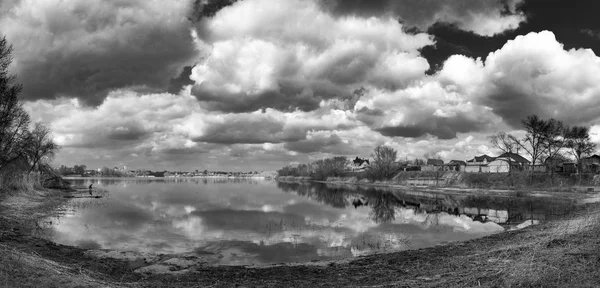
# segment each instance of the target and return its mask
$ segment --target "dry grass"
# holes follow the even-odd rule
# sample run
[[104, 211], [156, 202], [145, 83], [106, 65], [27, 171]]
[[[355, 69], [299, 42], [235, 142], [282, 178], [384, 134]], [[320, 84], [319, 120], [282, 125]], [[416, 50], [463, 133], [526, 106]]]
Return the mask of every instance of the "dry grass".
[[90, 273], [85, 270], [74, 271], [74, 269], [44, 258], [34, 253], [27, 253], [20, 251], [5, 245], [0, 244], [0, 287], [115, 287], [115, 286], [96, 279], [87, 273]]
[[30, 230], [34, 230], [38, 221], [47, 217], [57, 216], [65, 210], [69, 202], [65, 201], [64, 192], [52, 190], [41, 190], [33, 188], [5, 194], [0, 204], [0, 287], [115, 287], [116, 285], [99, 280], [104, 278], [88, 270], [60, 264], [38, 254], [35, 249], [28, 249], [26, 245], [18, 249], [12, 245], [7, 245], [2, 243], [11, 243], [12, 239], [18, 239], [25, 238], [19, 242], [26, 244]]

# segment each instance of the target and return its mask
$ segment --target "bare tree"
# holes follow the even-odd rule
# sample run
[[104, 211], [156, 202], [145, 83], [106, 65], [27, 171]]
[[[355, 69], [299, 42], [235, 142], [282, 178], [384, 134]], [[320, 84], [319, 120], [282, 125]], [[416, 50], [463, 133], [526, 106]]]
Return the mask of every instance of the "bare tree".
[[526, 119], [522, 120], [523, 129], [526, 131], [526, 135], [522, 141], [519, 141], [521, 148], [523, 148], [530, 157], [532, 161], [532, 165], [531, 172], [533, 173], [536, 164], [538, 159], [543, 155], [544, 151], [543, 140], [544, 136], [543, 134], [547, 126], [547, 122], [540, 118], [536, 115], [529, 115]]
[[512, 159], [512, 154], [518, 153], [520, 147], [520, 143], [518, 139], [514, 136], [510, 134], [503, 132], [499, 132], [498, 134], [490, 136], [490, 141], [493, 146], [509, 156], [508, 159], [509, 170], [508, 171], [511, 184], [510, 185], [514, 185], [512, 177], [512, 166], [513, 168]]
[[375, 178], [384, 179], [388, 179], [394, 176], [397, 169], [396, 161], [397, 157], [397, 151], [391, 147], [384, 145], [380, 145], [375, 148], [372, 155], [373, 161], [369, 166], [369, 170], [374, 174]]
[[583, 126], [574, 126], [569, 129], [568, 128], [565, 134], [566, 138], [566, 146], [570, 151], [575, 158], [578, 164], [578, 174], [582, 175], [581, 174], [582, 170], [581, 164], [582, 156], [589, 155], [595, 151], [597, 146], [595, 142], [594, 144], [591, 139], [589, 134], [590, 128]]
[[7, 42], [5, 37], [0, 39], [0, 173], [13, 162], [28, 163], [30, 166], [29, 172], [31, 172], [40, 161], [45, 158], [51, 158], [59, 147], [52, 140], [50, 136], [50, 130], [46, 125], [39, 123], [35, 124], [33, 130], [30, 130], [30, 117], [23, 107], [22, 102], [18, 99], [18, 95], [22, 89], [21, 85], [14, 83], [16, 79], [14, 75], [9, 74], [8, 68], [12, 61], [12, 48]]
[[21, 85], [15, 84], [15, 76], [9, 74], [8, 68], [12, 61], [11, 52], [12, 54], [12, 47], [7, 42], [5, 37], [0, 39], [0, 171], [9, 164], [19, 159], [22, 155], [23, 143], [28, 134], [28, 130], [30, 122], [29, 116], [22, 106], [22, 104], [17, 97], [22, 88]]
[[48, 126], [40, 122], [36, 123], [34, 128], [29, 134], [26, 140], [26, 144], [24, 146], [24, 153], [30, 165], [29, 173], [34, 170], [37, 165], [43, 160], [49, 160], [54, 157], [55, 154], [58, 149], [59, 148], [57, 144], [53, 142], [50, 129]]
[[554, 177], [555, 163], [552, 159], [556, 157], [566, 145], [565, 137], [565, 133], [566, 129], [561, 121], [551, 118], [545, 122], [544, 128], [541, 134], [541, 145], [543, 152], [541, 153], [551, 159], [550, 164], [551, 183], [553, 184]]

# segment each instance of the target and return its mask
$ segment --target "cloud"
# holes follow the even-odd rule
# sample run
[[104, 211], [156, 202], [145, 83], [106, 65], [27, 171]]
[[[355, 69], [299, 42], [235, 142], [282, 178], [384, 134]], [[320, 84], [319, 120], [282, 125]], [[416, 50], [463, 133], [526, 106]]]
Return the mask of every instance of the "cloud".
[[516, 9], [524, 0], [510, 0], [506, 1], [490, 0], [406, 0], [402, 1], [386, 0], [320, 0], [321, 4], [337, 15], [358, 15], [364, 17], [378, 17], [389, 15], [400, 18], [406, 25], [418, 27], [422, 30], [426, 30], [437, 22], [443, 22], [453, 24], [463, 30], [470, 31], [483, 36], [492, 36], [508, 30], [516, 29], [525, 19], [525, 15]]
[[333, 99], [350, 100], [356, 96], [354, 92], [363, 85], [370, 85], [387, 89], [396, 89], [406, 86], [422, 76], [429, 66], [426, 60], [419, 56], [418, 49], [433, 43], [429, 35], [423, 34], [411, 35], [404, 32], [401, 24], [389, 17], [365, 19], [357, 17], [335, 18], [321, 9], [315, 2], [294, 0], [280, 1], [277, 6], [266, 0], [246, 0], [222, 9], [212, 18], [202, 20], [199, 30], [198, 48], [210, 51], [207, 59], [194, 67], [191, 77], [196, 83], [192, 90], [205, 109], [239, 113], [254, 111], [258, 109], [272, 108], [283, 111], [311, 111], [317, 109], [321, 102]]
[[596, 79], [600, 69], [600, 60], [591, 49], [577, 49], [565, 50], [562, 44], [558, 42], [552, 32], [543, 31], [538, 33], [532, 33], [510, 40], [500, 49], [489, 54], [485, 61], [470, 59], [463, 56], [454, 56], [447, 60], [439, 75], [440, 80], [449, 85], [454, 85], [475, 103], [490, 108], [490, 112], [494, 113], [515, 128], [520, 127], [520, 120], [533, 113], [545, 118], [552, 117], [564, 121], [568, 124], [584, 124], [597, 120], [600, 112], [600, 84]]
[[193, 43], [189, 22], [186, 18], [191, 7], [189, 1], [105, 1], [51, 0], [40, 2], [28, 0], [20, 0], [4, 7], [0, 15], [0, 27], [14, 48], [14, 60], [12, 69], [18, 76], [18, 81], [24, 84], [23, 96], [25, 100], [52, 99], [65, 95], [79, 98], [82, 103], [99, 105], [110, 90], [135, 85], [139, 85], [163, 89], [167, 88], [170, 79], [178, 75], [183, 67], [190, 64], [198, 53]]
[[192, 140], [199, 142], [203, 142], [223, 144], [250, 143], [279, 143], [286, 140], [293, 139], [302, 139], [306, 135], [286, 135], [283, 130], [283, 123], [271, 117], [262, 115], [252, 114], [245, 114], [241, 115], [236, 115], [232, 117], [224, 117], [222, 122], [214, 124], [207, 128], [203, 135]]
[[307, 161], [306, 156], [284, 148], [285, 143], [306, 139], [309, 133], [327, 133], [334, 130], [340, 132], [355, 129], [358, 124], [353, 118], [351, 111], [336, 109], [339, 103], [321, 103], [322, 107], [310, 112], [297, 111], [284, 112], [268, 108], [263, 112], [223, 114], [204, 110], [189, 92], [189, 88], [182, 90], [181, 95], [166, 93], [142, 93], [126, 89], [112, 91], [98, 107], [88, 107], [80, 104], [78, 99], [39, 100], [26, 103], [25, 107], [35, 121], [43, 121], [52, 125], [54, 140], [63, 147], [56, 163], [71, 165], [84, 163], [89, 166], [115, 162], [132, 167], [146, 166], [147, 161], [154, 161], [158, 165], [169, 167], [199, 163], [206, 167], [214, 167], [222, 165], [247, 166], [244, 161], [264, 162], [253, 166], [254, 171], [271, 163], [284, 164], [291, 161]]
[[341, 139], [337, 134], [327, 132], [310, 133], [307, 139], [286, 143], [284, 147], [288, 150], [303, 153], [313, 153], [317, 152], [324, 153], [330, 153], [336, 155], [348, 155], [356, 153], [357, 150], [350, 145], [348, 140]]
[[436, 77], [426, 77], [421, 83], [393, 92], [382, 90], [371, 90], [356, 103], [355, 110], [358, 119], [375, 131], [389, 137], [401, 137], [416, 138], [428, 135], [432, 135], [441, 139], [450, 139], [455, 138], [457, 133], [474, 132], [484, 130], [492, 124], [501, 120], [483, 106], [475, 105], [472, 101], [471, 96], [460, 91], [456, 87], [443, 85]]

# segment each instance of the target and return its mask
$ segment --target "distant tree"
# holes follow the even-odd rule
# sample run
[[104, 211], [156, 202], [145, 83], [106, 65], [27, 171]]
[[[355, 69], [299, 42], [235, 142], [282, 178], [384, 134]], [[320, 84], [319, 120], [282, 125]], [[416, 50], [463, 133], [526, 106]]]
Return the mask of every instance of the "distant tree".
[[427, 164], [425, 163], [427, 162], [423, 159], [419, 158], [415, 158], [413, 162], [415, 166], [419, 166]]
[[566, 146], [575, 158], [578, 165], [578, 174], [581, 175], [582, 169], [581, 161], [583, 156], [590, 155], [595, 151], [597, 147], [596, 143], [592, 142], [589, 132], [591, 128], [583, 126], [574, 126], [566, 130], [565, 134], [566, 140]]
[[382, 179], [389, 179], [393, 177], [397, 171], [397, 151], [391, 147], [384, 145], [380, 145], [375, 148], [371, 156], [373, 160], [369, 167], [368, 171], [370, 172], [373, 178]]
[[105, 167], [102, 167], [100, 172], [100, 176], [105, 177], [113, 176], [113, 170], [108, 168], [109, 167], [103, 166]]
[[73, 173], [76, 174], [83, 175], [85, 174], [85, 170], [87, 169], [86, 165], [75, 165], [73, 168]]
[[73, 169], [64, 165], [62, 165], [57, 169], [59, 174], [65, 176], [63, 175], [68, 175], [73, 174]]

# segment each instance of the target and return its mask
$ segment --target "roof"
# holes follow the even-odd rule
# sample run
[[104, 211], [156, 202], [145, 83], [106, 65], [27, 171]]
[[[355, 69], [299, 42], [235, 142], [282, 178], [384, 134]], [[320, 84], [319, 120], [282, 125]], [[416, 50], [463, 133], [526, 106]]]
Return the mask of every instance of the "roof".
[[496, 158], [504, 157], [508, 157], [512, 158], [515, 162], [529, 164], [530, 162], [530, 161], [518, 154], [514, 153], [504, 153], [499, 156]]
[[427, 163], [425, 164], [430, 165], [442, 165], [444, 164], [443, 160], [439, 159], [427, 159]]
[[600, 158], [600, 156], [595, 154], [593, 155], [592, 155], [588, 157], [584, 158], [585, 159]]
[[484, 158], [487, 162], [490, 162], [494, 160], [495, 158], [484, 154], [484, 155], [479, 156], [475, 156], [473, 159], [466, 161], [469, 162], [483, 162]]

